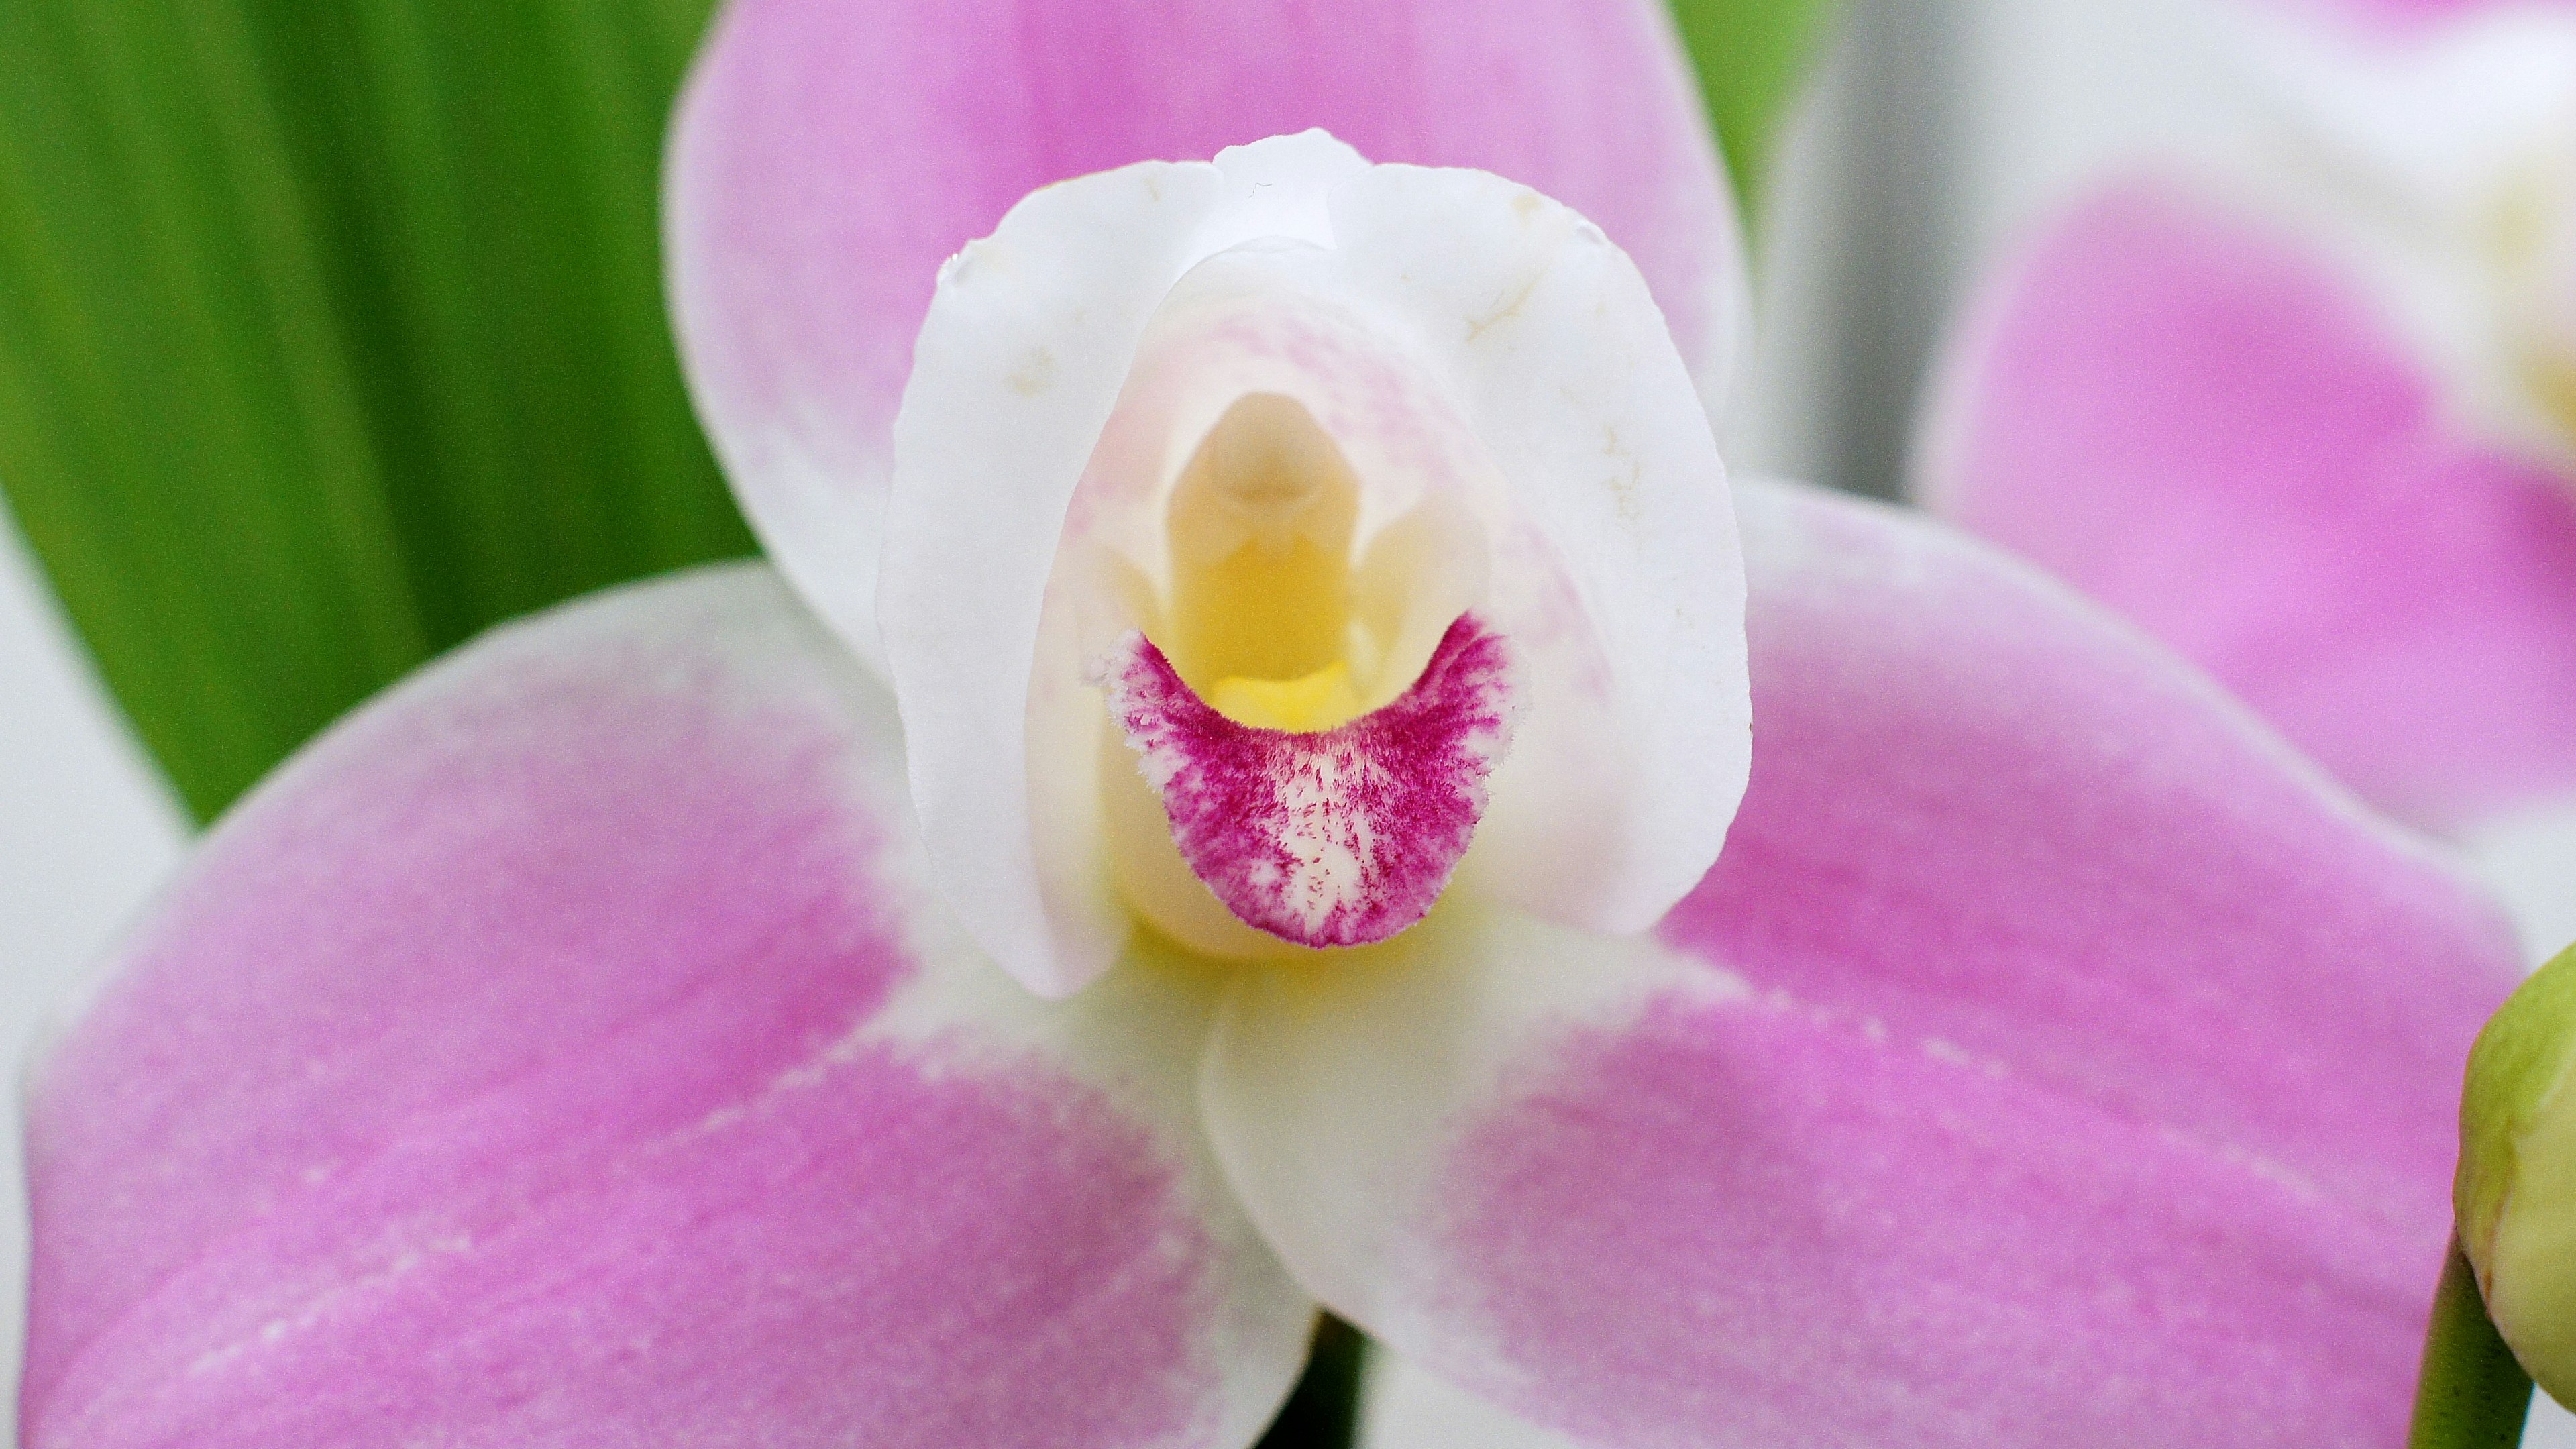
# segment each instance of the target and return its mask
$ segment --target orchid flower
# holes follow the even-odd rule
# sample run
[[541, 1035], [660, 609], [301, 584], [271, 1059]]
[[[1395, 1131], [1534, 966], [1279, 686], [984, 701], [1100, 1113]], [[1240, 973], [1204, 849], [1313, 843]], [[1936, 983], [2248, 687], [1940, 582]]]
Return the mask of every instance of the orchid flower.
[[[2265, 115], [2225, 148], [2107, 179], [1987, 283], [1952, 338], [1928, 406], [1917, 491], [1932, 506], [2049, 567], [2203, 666], [2380, 808], [2494, 850], [2563, 841], [2576, 790], [2576, 689], [2576, 6], [2359, 4], [2290, 18], [2242, 7], [2236, 54]], [[2576, 933], [2562, 843], [2533, 901], [2544, 956]]]
[[22, 1425], [30, 1449], [303, 1444], [1246, 1446], [1295, 1378], [1320, 1304], [1462, 1390], [1585, 1445], [2393, 1444], [2444, 1243], [2458, 1063], [2515, 974], [2505, 927], [2440, 853], [2358, 806], [2199, 675], [2033, 571], [1918, 518], [1780, 483], [1728, 483], [1710, 427], [1744, 294], [1729, 210], [1664, 19], [1641, 0], [1093, 5], [735, 0], [693, 75], [670, 156], [672, 281], [692, 386], [771, 559], [628, 587], [494, 633], [335, 727], [218, 826], [35, 1069], [29, 1113], [35, 1244]]

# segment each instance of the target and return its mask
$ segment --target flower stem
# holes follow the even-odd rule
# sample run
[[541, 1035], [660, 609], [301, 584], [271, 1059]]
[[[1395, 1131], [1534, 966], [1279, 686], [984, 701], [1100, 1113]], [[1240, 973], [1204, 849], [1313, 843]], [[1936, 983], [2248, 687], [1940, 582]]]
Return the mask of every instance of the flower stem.
[[2409, 1449], [2509, 1449], [2520, 1444], [2532, 1394], [2533, 1383], [2499, 1335], [2485, 1309], [2472, 1267], [2455, 1241], [2443, 1271], [2432, 1312], [2415, 1401]]
[[1302, 1378], [1256, 1449], [1352, 1449], [1358, 1425], [1365, 1339], [1352, 1325], [1327, 1313], [1319, 1321], [1310, 1358]]

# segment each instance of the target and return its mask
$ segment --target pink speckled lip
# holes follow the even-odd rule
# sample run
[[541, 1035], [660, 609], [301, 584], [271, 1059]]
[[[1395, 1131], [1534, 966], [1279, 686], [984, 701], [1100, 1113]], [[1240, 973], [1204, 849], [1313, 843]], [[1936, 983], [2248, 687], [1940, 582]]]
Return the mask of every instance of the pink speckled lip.
[[1307, 734], [1256, 727], [1231, 720], [1194, 694], [1158, 647], [1138, 631], [1126, 635], [1104, 669], [1110, 707], [1170, 817], [1174, 840], [1192, 871], [1242, 921], [1282, 939], [1312, 947], [1365, 945], [1385, 940], [1419, 920], [1441, 893], [1466, 850], [1486, 803], [1485, 778], [1507, 749], [1515, 708], [1508, 641], [1469, 611], [1451, 624], [1416, 681], [1396, 701], [1339, 727]]

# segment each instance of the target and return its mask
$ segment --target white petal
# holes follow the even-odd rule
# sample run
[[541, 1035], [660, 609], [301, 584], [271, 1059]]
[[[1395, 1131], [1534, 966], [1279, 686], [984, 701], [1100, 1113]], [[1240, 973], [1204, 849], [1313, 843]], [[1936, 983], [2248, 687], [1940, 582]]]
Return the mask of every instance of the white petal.
[[[1633, 265], [1581, 217], [1483, 173], [1379, 167], [1336, 198], [1335, 221], [1358, 288], [1419, 328], [1416, 337], [1456, 390], [1471, 428], [1502, 470], [1523, 529], [1502, 539], [1495, 583], [1498, 624], [1529, 658], [1532, 688], [1510, 757], [1499, 768], [1467, 883], [1560, 923], [1616, 933], [1644, 929], [1694, 885], [1716, 856], [1750, 768], [1750, 716], [1743, 630], [1744, 570], [1722, 468], [1687, 374]], [[1499, 236], [1473, 234], [1455, 218], [1509, 212], [1520, 224]]]
[[1750, 994], [1741, 981], [1643, 937], [1590, 937], [1511, 913], [1447, 907], [1402, 938], [1330, 962], [1246, 967], [1220, 1012], [1201, 1075], [1206, 1122], [1219, 1159], [1261, 1232], [1315, 1298], [1444, 1378], [1457, 1369], [1490, 1394], [1503, 1352], [1466, 1340], [1441, 1253], [1430, 1244], [1454, 1208], [1443, 1161], [1455, 1131], [1480, 1105], [1502, 1101], [1563, 1042], [1589, 1028], [1616, 1035], [1650, 1008], [1734, 1000]]
[[[895, 465], [877, 615], [907, 739], [912, 785], [935, 877], [988, 952], [1035, 990], [1061, 996], [1100, 972], [1124, 942], [1125, 919], [1094, 874], [1058, 866], [1053, 891], [1040, 884], [1040, 855], [1078, 857], [1090, 847], [1083, 835], [1042, 842], [1033, 837], [1029, 711], [1043, 597], [1067, 506], [1146, 320], [1178, 274], [1197, 259], [1196, 236], [1219, 209], [1221, 178], [1210, 165], [1147, 163], [1039, 190], [1013, 208], [991, 237], [970, 245], [943, 269], [894, 427]], [[1050, 758], [1044, 773], [1073, 774], [1081, 765]]]
[[[1690, 378], [1635, 267], [1588, 222], [1527, 188], [1474, 172], [1367, 166], [1338, 142], [1313, 132], [1227, 151], [1215, 163], [1136, 166], [1037, 192], [943, 274], [896, 429], [896, 473], [880, 619], [913, 754], [914, 784], [941, 885], [997, 959], [1041, 992], [1074, 990], [1116, 952], [1125, 922], [1103, 842], [1119, 835], [1117, 753], [1105, 749], [1095, 665], [1128, 629], [1155, 630], [1169, 548], [1164, 505], [1203, 438], [1246, 395], [1272, 393], [1304, 408], [1357, 475], [1361, 568], [1403, 555], [1411, 607], [1386, 662], [1390, 697], [1463, 608], [1482, 607], [1527, 664], [1523, 722], [1459, 881], [1552, 918], [1606, 930], [1642, 928], [1676, 900], [1713, 860], [1744, 780], [1748, 751], [1740, 562], [1721, 464]], [[1238, 927], [1185, 873], [1169, 891], [1123, 874], [1158, 926], [1204, 949], [1235, 951]], [[1406, 553], [1410, 528], [1438, 545]]]
[[1365, 1383], [1362, 1442], [1366, 1449], [1575, 1449], [1575, 1440], [1523, 1420], [1453, 1384], [1412, 1361], [1380, 1346], [1371, 1354]]
[[2576, 799], [2556, 798], [2480, 824], [2466, 834], [2460, 843], [2475, 873], [2503, 905], [2515, 923], [2530, 965], [2536, 969], [2576, 942]]

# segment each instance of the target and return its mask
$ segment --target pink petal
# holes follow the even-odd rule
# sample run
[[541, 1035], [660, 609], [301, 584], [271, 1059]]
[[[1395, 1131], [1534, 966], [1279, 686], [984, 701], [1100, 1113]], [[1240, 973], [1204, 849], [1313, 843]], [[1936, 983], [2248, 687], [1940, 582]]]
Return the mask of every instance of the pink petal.
[[2367, 25], [2381, 27], [2412, 38], [2429, 28], [2514, 10], [2576, 9], [2568, 0], [2244, 0], [2286, 10], [2321, 11]]
[[1636, 260], [1712, 397], [1723, 387], [1728, 302], [1742, 286], [1734, 221], [1684, 58], [1654, 0], [1154, 0], [1118, 5], [1000, 0], [733, 0], [701, 60], [676, 119], [669, 175], [671, 290], [692, 387], [736, 488], [775, 559], [857, 648], [876, 649], [873, 601], [888, 466], [887, 435], [939, 265], [1037, 186], [1146, 159], [1207, 159], [1228, 146], [1323, 126], [1375, 161], [1477, 167], [1535, 187], [1585, 214]]
[[2055, 571], [2201, 664], [2370, 800], [2419, 823], [2451, 828], [2517, 802], [2576, 787], [2576, 480], [2478, 444], [2448, 425], [2431, 381], [2325, 263], [2242, 221], [2167, 188], [2139, 184], [2094, 199], [1992, 288], [1953, 350], [1932, 411], [1926, 490], [1932, 505]]
[[2468, 1042], [2519, 973], [2497, 915], [2423, 846], [2353, 805], [2204, 681], [2030, 572], [1950, 534], [1877, 507], [1760, 485], [1740, 487], [1749, 563], [1757, 745], [1751, 787], [1717, 868], [1652, 941], [1555, 934], [1531, 922], [1433, 917], [1431, 948], [1366, 969], [1258, 975], [1224, 1009], [1208, 1067], [1210, 1119], [1228, 1173], [1301, 1282], [1435, 1372], [1591, 1445], [2332, 1446], [2402, 1443], [2425, 1313], [2446, 1240], [2456, 1087]]
[[1109, 706], [1166, 809], [1175, 842], [1190, 868], [1238, 918], [1281, 939], [1316, 948], [1381, 942], [1415, 923], [1431, 908], [1466, 851], [1486, 803], [1485, 779], [1507, 748], [1516, 707], [1507, 642], [1470, 612], [1451, 624], [1413, 686], [1377, 711], [1329, 730], [1301, 733], [1239, 725], [1196, 696], [1160, 650], [1141, 633], [1129, 634], [1108, 685]]
[[762, 569], [741, 568], [626, 592], [496, 636], [337, 729], [221, 826], [41, 1070], [32, 1098], [33, 1298], [21, 1423], [28, 1446], [530, 1445], [1239, 1446], [1256, 1434], [1294, 1373], [1311, 1310], [1248, 1232], [1206, 1164], [1192, 1105], [1193, 1042], [1209, 1004], [1157, 976], [1151, 996], [1045, 1008], [962, 948], [958, 931], [922, 904], [890, 707]]

